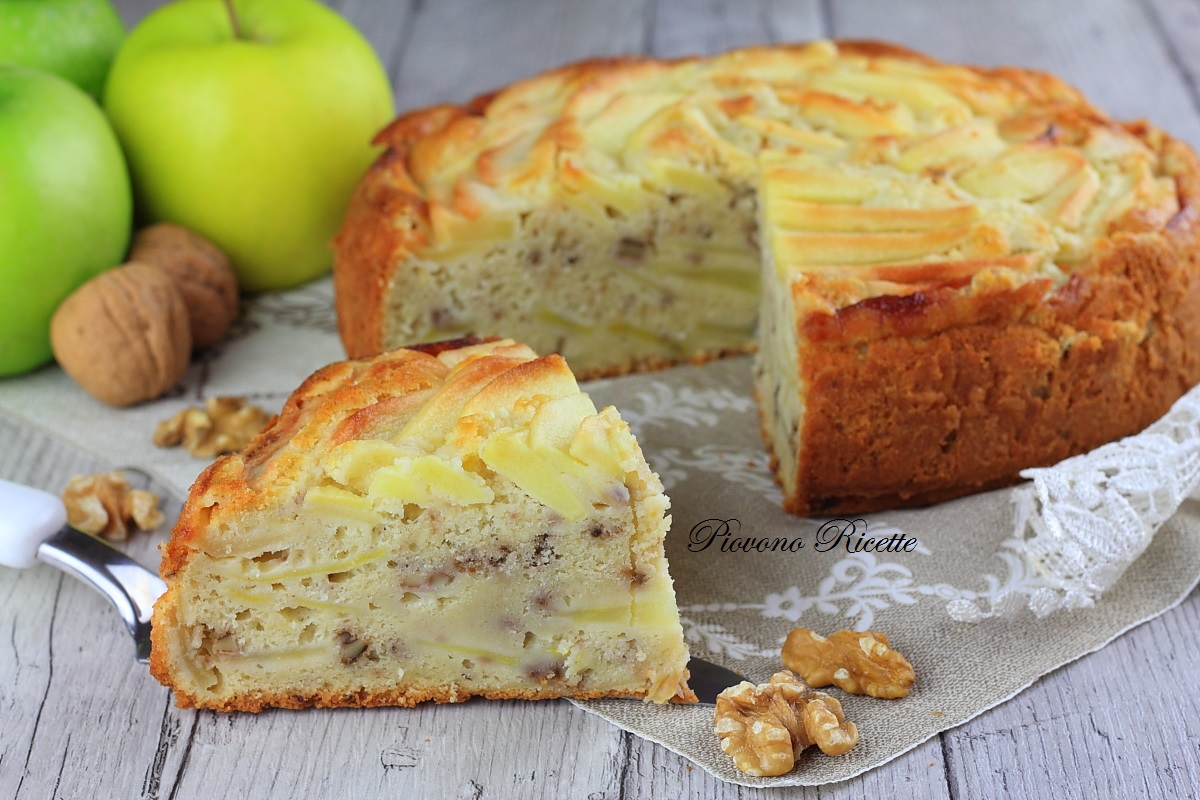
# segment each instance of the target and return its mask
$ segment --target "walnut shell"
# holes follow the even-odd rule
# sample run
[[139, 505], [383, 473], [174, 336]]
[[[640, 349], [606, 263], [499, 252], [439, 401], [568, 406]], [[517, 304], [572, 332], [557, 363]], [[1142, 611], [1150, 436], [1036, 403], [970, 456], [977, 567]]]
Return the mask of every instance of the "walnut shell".
[[223, 338], [238, 313], [238, 288], [235, 275], [225, 254], [205, 238], [183, 227], [169, 223], [160, 223], [141, 230], [135, 235], [129, 261], [150, 264], [166, 272], [177, 284], [188, 310], [193, 348], [199, 349], [215, 343]]
[[82, 285], [61, 304], [51, 320], [51, 342], [56, 358], [65, 371], [89, 393], [110, 405], [123, 406], [158, 397], [182, 378], [189, 364], [191, 341], [187, 308], [176, 284], [161, 269], [142, 263], [130, 263], [103, 273]]

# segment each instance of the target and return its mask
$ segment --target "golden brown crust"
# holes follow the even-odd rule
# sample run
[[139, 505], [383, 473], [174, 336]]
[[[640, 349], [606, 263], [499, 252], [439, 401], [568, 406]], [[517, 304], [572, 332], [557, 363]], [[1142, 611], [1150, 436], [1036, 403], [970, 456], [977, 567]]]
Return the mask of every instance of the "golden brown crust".
[[424, 240], [423, 229], [428, 223], [428, 215], [420, 198], [408, 191], [397, 177], [404, 177], [403, 158], [390, 148], [376, 162], [356, 190], [342, 228], [334, 242], [338, 257], [333, 274], [339, 331], [348, 355], [355, 358], [380, 352], [383, 348], [383, 316], [366, 309], [380, 309], [385, 305], [387, 288], [396, 255]]
[[258, 489], [270, 485], [272, 476], [286, 475], [307, 449], [331, 435], [334, 427], [343, 423], [357, 409], [364, 409], [433, 385], [447, 370], [435, 354], [481, 341], [465, 339], [426, 346], [426, 353], [417, 348], [395, 351], [376, 357], [337, 362], [314, 372], [292, 393], [277, 416], [240, 452], [220, 457], [205, 469], [193, 484], [170, 540], [164, 547], [160, 574], [168, 582], [184, 565], [214, 513], [237, 514], [265, 505], [271, 499]]
[[[801, 361], [809, 386], [805, 426], [798, 436], [804, 443], [796, 484], [785, 488], [785, 509], [800, 514], [830, 514], [929, 504], [1016, 482], [1022, 469], [1051, 464], [1139, 431], [1164, 414], [1174, 401], [1200, 380], [1200, 228], [1197, 224], [1198, 160], [1186, 146], [1165, 137], [1162, 147], [1177, 162], [1180, 210], [1161, 233], [1118, 233], [1099, 243], [1090, 268], [1075, 273], [1061, 289], [1048, 292], [1040, 282], [971, 298], [949, 289], [865, 300], [832, 316], [809, 319]], [[1141, 329], [1132, 331], [1121, 323], [1139, 320]]]
[[[383, 707], [387, 706], [412, 707], [424, 702], [447, 703], [459, 703], [474, 697], [498, 700], [538, 700], [562, 698], [589, 700], [611, 697], [644, 698], [648, 692], [589, 692], [550, 690], [536, 692], [504, 691], [492, 692], [464, 691], [453, 693], [445, 689], [437, 690], [412, 688], [380, 692], [361, 691], [348, 693], [324, 692], [311, 694], [293, 693], [270, 693], [239, 695], [220, 702], [205, 701], [177, 689], [173, 691], [178, 708], [197, 708], [225, 712], [239, 711], [257, 713], [272, 707], [290, 709], [352, 707]], [[698, 702], [693, 696], [671, 702], [691, 703]]]

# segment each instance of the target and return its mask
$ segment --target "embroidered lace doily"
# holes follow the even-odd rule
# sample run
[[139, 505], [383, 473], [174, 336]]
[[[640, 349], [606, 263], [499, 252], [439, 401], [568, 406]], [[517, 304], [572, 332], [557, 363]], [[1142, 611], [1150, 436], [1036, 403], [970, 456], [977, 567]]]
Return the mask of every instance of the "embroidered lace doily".
[[1200, 484], [1200, 386], [1182, 397], [1164, 417], [1141, 433], [1066, 460], [1052, 467], [1026, 470], [1020, 474], [1032, 482], [1013, 488], [1015, 549], [1025, 558], [1038, 584], [1021, 597], [1004, 595], [986, 601], [987, 608], [973, 600], [957, 599], [947, 605], [953, 619], [971, 623], [1026, 607], [1040, 618], [1060, 609], [1090, 608], [1143, 552], [1161, 526]]

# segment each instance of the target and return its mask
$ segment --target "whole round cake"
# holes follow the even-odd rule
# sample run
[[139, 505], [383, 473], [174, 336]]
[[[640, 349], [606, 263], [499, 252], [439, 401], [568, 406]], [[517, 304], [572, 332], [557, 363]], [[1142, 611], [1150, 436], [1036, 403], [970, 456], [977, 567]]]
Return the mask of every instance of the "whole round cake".
[[764, 432], [790, 512], [827, 514], [933, 502], [1014, 481], [1022, 468], [1048, 464], [1142, 429], [1200, 378], [1200, 271], [1196, 220], [1197, 160], [1191, 149], [1148, 124], [1111, 121], [1069, 86], [1042, 72], [950, 66], [888, 44], [821, 41], [801, 46], [754, 48], [681, 61], [630, 59], [591, 61], [548, 72], [460, 106], [444, 105], [404, 114], [378, 136], [386, 150], [361, 182], [335, 244], [335, 281], [340, 332], [351, 357], [421, 341], [501, 334], [565, 356], [582, 377], [608, 375], [757, 349], [755, 380]]

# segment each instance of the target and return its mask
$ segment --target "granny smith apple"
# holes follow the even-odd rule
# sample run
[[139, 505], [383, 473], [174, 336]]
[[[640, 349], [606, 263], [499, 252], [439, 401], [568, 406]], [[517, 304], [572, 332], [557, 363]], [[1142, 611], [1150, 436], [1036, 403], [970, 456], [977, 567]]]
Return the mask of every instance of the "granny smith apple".
[[99, 101], [110, 64], [124, 35], [122, 22], [109, 0], [0, 0], [0, 64], [16, 64], [43, 69], [59, 75], [74, 83]]
[[180, 0], [155, 11], [127, 36], [113, 64], [105, 94], [105, 105], [130, 162], [136, 205], [147, 220], [181, 223], [213, 241], [229, 255], [243, 291], [283, 288], [305, 282], [329, 270], [332, 260], [331, 243], [355, 185], [376, 154], [370, 139], [394, 113], [388, 78], [369, 44], [346, 20], [313, 0]]
[[13, 375], [50, 360], [49, 322], [58, 304], [80, 284], [123, 260], [131, 232], [132, 204], [130, 181], [119, 144], [100, 108], [82, 90], [53, 74], [22, 67], [0, 66], [0, 375]]

